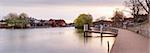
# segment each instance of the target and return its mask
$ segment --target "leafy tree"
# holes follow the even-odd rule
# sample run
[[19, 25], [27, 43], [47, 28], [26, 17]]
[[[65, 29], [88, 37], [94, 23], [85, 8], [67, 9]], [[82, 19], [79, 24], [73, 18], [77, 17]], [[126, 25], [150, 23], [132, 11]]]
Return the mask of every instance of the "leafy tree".
[[92, 23], [93, 18], [92, 15], [88, 14], [80, 14], [77, 19], [74, 20], [75, 26], [76, 28], [83, 29], [84, 24], [88, 24], [91, 25]]
[[9, 13], [8, 15], [3, 18], [6, 19], [10, 19], [19, 18], [17, 14], [15, 13]]
[[18, 16], [21, 18], [28, 18], [29, 17], [26, 13], [22, 13]]
[[6, 24], [7, 22], [8, 26], [15, 27], [26, 27], [27, 24], [29, 24], [29, 22], [26, 14], [24, 13], [23, 13], [19, 15], [18, 15], [14, 13], [11, 13], [6, 16], [5, 15]]

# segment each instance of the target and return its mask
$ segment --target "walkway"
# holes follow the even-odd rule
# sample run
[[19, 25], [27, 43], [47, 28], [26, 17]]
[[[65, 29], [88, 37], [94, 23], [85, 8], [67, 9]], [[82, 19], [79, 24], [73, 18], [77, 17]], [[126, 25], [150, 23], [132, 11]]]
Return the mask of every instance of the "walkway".
[[121, 29], [117, 29], [119, 30], [118, 35], [116, 38], [116, 42], [114, 43], [114, 47], [112, 49], [110, 53], [149, 53], [148, 44], [148, 38], [142, 36], [130, 31]]

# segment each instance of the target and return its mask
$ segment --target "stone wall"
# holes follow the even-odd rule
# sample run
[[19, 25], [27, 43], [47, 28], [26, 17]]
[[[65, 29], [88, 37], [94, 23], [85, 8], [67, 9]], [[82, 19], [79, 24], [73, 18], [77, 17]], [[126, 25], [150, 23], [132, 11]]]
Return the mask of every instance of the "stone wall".
[[148, 24], [145, 24], [133, 27], [129, 27], [126, 29], [133, 31], [134, 32], [142, 35], [150, 38], [150, 23], [146, 23]]

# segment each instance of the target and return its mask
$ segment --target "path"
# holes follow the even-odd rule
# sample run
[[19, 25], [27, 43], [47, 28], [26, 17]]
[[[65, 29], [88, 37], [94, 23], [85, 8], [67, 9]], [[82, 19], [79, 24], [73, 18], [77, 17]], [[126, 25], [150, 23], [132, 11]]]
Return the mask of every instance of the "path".
[[150, 48], [149, 50], [148, 47], [148, 38], [142, 36], [130, 31], [121, 29], [117, 29], [119, 30], [118, 35], [116, 38], [116, 42], [114, 43], [114, 47], [112, 49], [110, 53], [149, 53]]

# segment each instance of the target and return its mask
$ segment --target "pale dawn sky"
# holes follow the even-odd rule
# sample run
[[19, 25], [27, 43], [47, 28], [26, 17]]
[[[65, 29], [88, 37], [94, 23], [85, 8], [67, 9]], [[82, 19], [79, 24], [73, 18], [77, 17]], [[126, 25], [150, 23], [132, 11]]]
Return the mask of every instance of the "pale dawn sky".
[[125, 9], [124, 4], [123, 5], [124, 0], [0, 0], [0, 17], [2, 20], [2, 17], [7, 15], [9, 13], [18, 13], [18, 14], [23, 12], [28, 14], [29, 16], [39, 19], [47, 19], [47, 20], [52, 18], [55, 19], [62, 19], [66, 20], [67, 23], [73, 22], [73, 21], [79, 14], [83, 13], [90, 14], [92, 15], [94, 19], [96, 19], [100, 17], [104, 16], [108, 17], [105, 19], [107, 19], [113, 15], [113, 10], [117, 9], [115, 8]]

